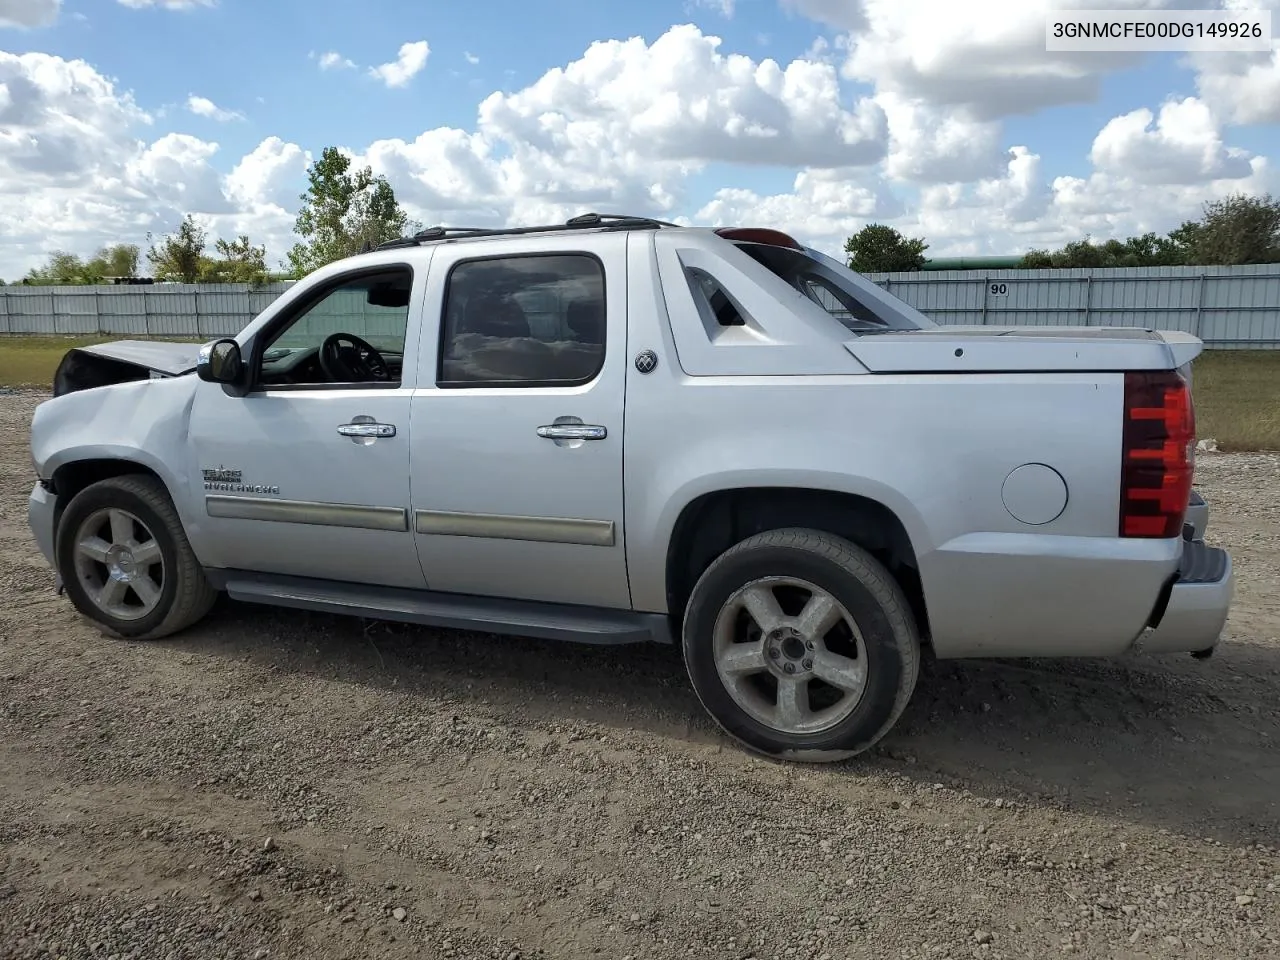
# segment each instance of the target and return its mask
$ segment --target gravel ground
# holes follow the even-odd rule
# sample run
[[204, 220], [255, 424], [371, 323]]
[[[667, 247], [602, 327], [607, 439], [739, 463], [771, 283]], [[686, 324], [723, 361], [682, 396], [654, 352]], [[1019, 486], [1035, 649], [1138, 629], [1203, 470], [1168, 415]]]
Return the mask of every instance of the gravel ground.
[[178, 638], [146, 645], [107, 640], [58, 599], [26, 528], [25, 499], [33, 479], [25, 439], [35, 395], [0, 396], [0, 954], [20, 958], [511, 957], [940, 958], [1144, 957], [1277, 958], [1280, 948], [1280, 457], [1203, 455], [1197, 476], [1212, 509], [1211, 538], [1233, 549], [1240, 585], [1223, 647], [1206, 663], [1182, 655], [1099, 661], [928, 663], [902, 722], [873, 755], [828, 768], [795, 767], [752, 758], [726, 742], [704, 716], [673, 653], [662, 648], [597, 649], [392, 626], [222, 602], [208, 621]]

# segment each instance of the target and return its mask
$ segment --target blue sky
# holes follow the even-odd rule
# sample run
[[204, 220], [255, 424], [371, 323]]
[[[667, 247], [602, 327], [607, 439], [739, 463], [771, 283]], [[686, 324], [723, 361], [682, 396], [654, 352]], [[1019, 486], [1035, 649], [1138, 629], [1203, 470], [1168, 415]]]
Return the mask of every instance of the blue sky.
[[[1280, 142], [1280, 71], [1274, 52], [1235, 61], [1161, 53], [1124, 67], [1044, 52], [1041, 0], [991, 0], [959, 6], [943, 0], [677, 0], [673, 2], [368, 0], [358, 8], [333, 0], [0, 0], [0, 89], [26, 81], [42, 109], [11, 113], [9, 126], [27, 139], [0, 142], [0, 225], [15, 223], [0, 239], [0, 277], [41, 259], [53, 245], [83, 251], [120, 233], [162, 231], [185, 211], [200, 215], [215, 236], [246, 231], [283, 257], [307, 160], [334, 143], [388, 174], [415, 216], [427, 223], [468, 214], [513, 221], [580, 211], [583, 196], [610, 210], [629, 206], [704, 223], [750, 220], [793, 230], [831, 249], [869, 220], [883, 220], [930, 241], [932, 253], [1003, 253], [1070, 239], [1169, 228], [1224, 192], [1271, 190]], [[41, 177], [31, 143], [54, 169], [68, 116], [101, 134], [102, 144], [82, 151], [80, 177]], [[426, 41], [430, 53], [396, 86], [369, 69], [396, 61], [403, 45]], [[639, 44], [614, 44], [583, 66], [592, 43], [633, 39]], [[82, 229], [85, 206], [93, 206], [99, 229]], [[786, 81], [765, 79], [767, 60], [785, 72]], [[325, 53], [348, 66], [321, 69]], [[568, 70], [568, 80], [543, 80], [554, 69]], [[496, 94], [484, 121], [480, 103]], [[592, 88], [610, 77], [607, 95]]]

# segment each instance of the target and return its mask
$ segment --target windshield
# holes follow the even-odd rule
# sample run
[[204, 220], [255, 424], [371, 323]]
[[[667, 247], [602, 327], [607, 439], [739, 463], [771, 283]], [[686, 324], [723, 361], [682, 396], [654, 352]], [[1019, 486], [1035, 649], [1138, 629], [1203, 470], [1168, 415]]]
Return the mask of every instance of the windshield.
[[920, 312], [837, 260], [811, 248], [796, 249], [761, 243], [743, 242], [737, 244], [742, 250], [821, 307], [850, 331], [859, 334], [932, 328], [937, 325]]

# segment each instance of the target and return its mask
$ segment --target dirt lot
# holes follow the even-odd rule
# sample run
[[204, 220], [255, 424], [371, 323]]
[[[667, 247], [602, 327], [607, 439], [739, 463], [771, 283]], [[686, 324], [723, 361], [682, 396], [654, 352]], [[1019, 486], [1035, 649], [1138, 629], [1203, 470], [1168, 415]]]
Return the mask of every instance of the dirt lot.
[[224, 603], [195, 631], [159, 644], [110, 642], [75, 618], [27, 534], [24, 502], [32, 480], [25, 433], [36, 395], [0, 396], [0, 956], [121, 958], [556, 957], [894, 958], [1083, 956], [1088, 957], [1280, 957], [1280, 456], [1203, 456], [1198, 476], [1212, 507], [1211, 534], [1235, 553], [1240, 586], [1223, 648], [1207, 663], [1180, 656], [1117, 661], [927, 664], [909, 713], [875, 756], [825, 769], [754, 760], [724, 741], [705, 718], [672, 651], [595, 649], [398, 627]]

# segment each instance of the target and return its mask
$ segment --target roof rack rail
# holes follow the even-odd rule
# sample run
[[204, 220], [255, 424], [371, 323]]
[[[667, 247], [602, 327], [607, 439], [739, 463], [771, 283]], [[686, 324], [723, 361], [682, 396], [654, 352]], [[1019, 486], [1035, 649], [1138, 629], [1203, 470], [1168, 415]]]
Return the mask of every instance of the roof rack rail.
[[582, 229], [623, 230], [677, 227], [677, 224], [646, 217], [597, 213], [591, 212], [574, 217], [562, 224], [498, 228], [455, 227], [435, 226], [424, 229], [411, 236], [384, 242], [373, 249], [382, 250], [413, 246], [426, 243], [456, 239], [505, 236], [514, 236]]

